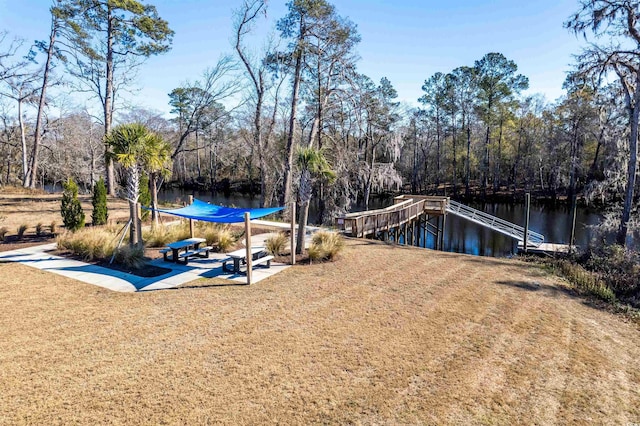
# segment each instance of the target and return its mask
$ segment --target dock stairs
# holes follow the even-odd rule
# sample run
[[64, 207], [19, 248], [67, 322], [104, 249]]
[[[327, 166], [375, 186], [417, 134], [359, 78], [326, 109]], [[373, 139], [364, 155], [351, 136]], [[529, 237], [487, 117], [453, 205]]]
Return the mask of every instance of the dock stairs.
[[[524, 241], [525, 237], [525, 230], [523, 227], [484, 212], [465, 205], [452, 200], [448, 200], [446, 212], [465, 219], [515, 239], [520, 242]], [[539, 247], [544, 241], [544, 235], [529, 230], [527, 236], [528, 246]]]

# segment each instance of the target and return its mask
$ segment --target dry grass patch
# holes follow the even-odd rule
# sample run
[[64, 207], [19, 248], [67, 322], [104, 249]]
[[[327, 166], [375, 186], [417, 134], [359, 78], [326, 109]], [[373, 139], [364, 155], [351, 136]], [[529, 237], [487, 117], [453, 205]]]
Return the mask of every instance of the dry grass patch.
[[202, 280], [177, 290], [129, 294], [112, 292], [16, 264], [0, 264], [0, 381], [0, 423], [169, 424], [353, 423], [378, 424], [455, 423], [540, 424], [597, 422], [623, 424], [640, 420], [640, 369], [640, 332], [638, 326], [584, 304], [538, 268], [515, 261], [488, 259], [350, 240], [338, 262], [293, 267], [251, 287], [222, 285], [221, 280]]
[[[0, 222], [1, 226], [6, 226], [9, 230], [8, 235], [15, 235], [18, 227], [24, 224], [34, 229], [38, 223], [62, 223], [60, 212], [61, 194], [23, 193], [15, 192], [7, 193], [4, 187], [0, 192], [0, 217], [4, 217]], [[109, 198], [108, 203], [110, 221], [126, 220], [129, 215], [127, 202], [119, 199]], [[91, 199], [90, 195], [79, 196], [85, 214], [89, 217], [92, 210]]]

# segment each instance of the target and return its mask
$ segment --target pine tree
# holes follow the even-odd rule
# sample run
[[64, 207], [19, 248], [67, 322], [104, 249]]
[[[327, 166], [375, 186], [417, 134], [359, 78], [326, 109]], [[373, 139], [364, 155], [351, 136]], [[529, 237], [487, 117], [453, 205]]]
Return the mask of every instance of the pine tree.
[[63, 186], [64, 190], [61, 205], [61, 213], [65, 227], [69, 230], [75, 231], [85, 226], [85, 216], [78, 197], [78, 187], [71, 177]]
[[108, 216], [107, 201], [107, 193], [105, 183], [102, 177], [98, 181], [94, 186], [93, 191], [92, 204], [93, 208], [92, 217], [92, 224], [95, 226], [99, 225], [103, 225], [107, 223]]

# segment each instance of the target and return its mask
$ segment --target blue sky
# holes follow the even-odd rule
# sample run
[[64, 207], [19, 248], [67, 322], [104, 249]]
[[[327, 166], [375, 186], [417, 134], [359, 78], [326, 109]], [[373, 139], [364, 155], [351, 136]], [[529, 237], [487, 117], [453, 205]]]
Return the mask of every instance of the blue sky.
[[[577, 54], [584, 42], [563, 28], [562, 24], [578, 7], [578, 0], [537, 0], [533, 1], [505, 0], [484, 1], [480, 0], [398, 0], [394, 1], [372, 0], [335, 0], [334, 4], [339, 14], [348, 17], [357, 24], [362, 40], [357, 49], [361, 59], [358, 65], [359, 71], [378, 81], [383, 77], [388, 77], [398, 92], [401, 101], [416, 105], [424, 80], [436, 72], [448, 72], [459, 66], [472, 64], [488, 52], [500, 52], [517, 63], [520, 72], [529, 78], [530, 88], [526, 93], [542, 93], [550, 102], [563, 94], [562, 84], [572, 61], [572, 54]], [[186, 80], [198, 79], [206, 67], [214, 65], [221, 55], [234, 52], [231, 46], [233, 10], [240, 6], [240, 0], [152, 0], [162, 17], [168, 21], [175, 34], [172, 50], [166, 54], [149, 59], [139, 72], [139, 91], [131, 99], [132, 103], [165, 112], [169, 110], [167, 94]], [[30, 42], [36, 39], [45, 39], [49, 29], [49, 0], [0, 0], [0, 29]], [[275, 21], [286, 13], [286, 0], [269, 0], [268, 16], [261, 26], [261, 36], [274, 27]], [[259, 40], [255, 45], [256, 51], [263, 45]]]

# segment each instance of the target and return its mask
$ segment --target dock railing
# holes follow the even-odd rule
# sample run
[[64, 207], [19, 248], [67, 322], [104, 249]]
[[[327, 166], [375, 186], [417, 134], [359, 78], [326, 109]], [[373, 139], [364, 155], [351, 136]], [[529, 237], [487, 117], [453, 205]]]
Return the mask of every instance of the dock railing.
[[448, 197], [419, 196], [415, 197], [402, 196], [394, 197], [394, 204], [387, 208], [351, 213], [335, 218], [335, 227], [352, 236], [361, 238], [374, 233], [387, 230], [398, 227], [415, 219], [419, 216], [425, 213], [444, 214], [447, 205]]
[[[461, 217], [473, 222], [491, 229], [495, 231], [511, 237], [519, 241], [523, 241], [525, 232], [523, 227], [512, 223], [484, 212], [454, 201], [450, 200], [447, 207], [447, 212]], [[544, 235], [528, 230], [528, 245], [536, 247], [540, 246], [544, 241]]]

